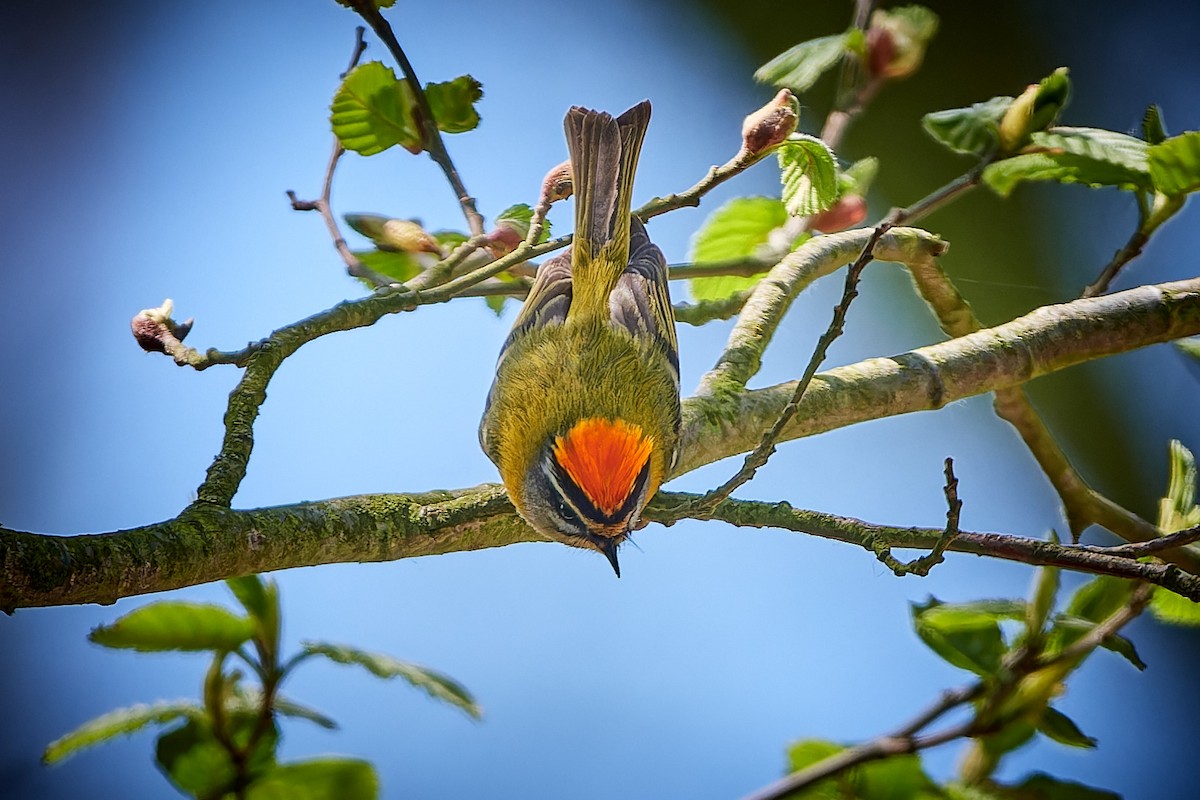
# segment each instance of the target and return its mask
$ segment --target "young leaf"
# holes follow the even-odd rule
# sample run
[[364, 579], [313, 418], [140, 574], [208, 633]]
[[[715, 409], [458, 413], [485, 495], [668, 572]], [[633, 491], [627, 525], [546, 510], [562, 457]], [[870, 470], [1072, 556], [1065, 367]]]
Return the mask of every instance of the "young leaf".
[[130, 735], [149, 725], [162, 725], [184, 717], [201, 714], [203, 710], [198, 704], [188, 701], [172, 701], [145, 705], [141, 704], [108, 712], [87, 722], [49, 744], [43, 753], [42, 760], [47, 765], [54, 764], [82, 750], [110, 740], [119, 736]]
[[339, 664], [362, 666], [376, 676], [385, 679], [402, 678], [415, 687], [423, 690], [430, 696], [459, 708], [475, 719], [481, 719], [482, 710], [468, 691], [450, 677], [428, 669], [381, 654], [364, 651], [353, 647], [320, 642], [302, 642], [302, 651], [307, 654], [323, 656]]
[[876, 157], [866, 157], [857, 161], [839, 173], [838, 178], [839, 194], [854, 193], [862, 196], [866, 195], [878, 172], [879, 162]]
[[1013, 101], [1013, 97], [1001, 96], [964, 108], [950, 109], [926, 114], [922, 119], [922, 126], [935, 139], [955, 152], [980, 156], [994, 149], [998, 143], [1000, 121]]
[[1200, 336], [1196, 336], [1178, 340], [1174, 342], [1175, 347], [1185, 354], [1195, 359], [1200, 360]]
[[846, 749], [845, 746], [827, 740], [813, 739], [806, 739], [792, 743], [787, 749], [790, 771], [794, 772], [804, 769]]
[[1052, 181], [1084, 184], [1092, 187], [1115, 186], [1125, 190], [1149, 189], [1150, 180], [1147, 162], [1147, 146], [1143, 141], [1120, 133], [1099, 129], [1062, 127], [1032, 134], [1031, 142], [1022, 154], [1001, 160], [988, 166], [983, 173], [983, 181], [1001, 196], [1008, 196], [1017, 185], [1026, 181]]
[[403, 283], [421, 272], [422, 268], [416, 257], [410, 253], [395, 251], [371, 250], [367, 251], [353, 251], [353, 255], [369, 268], [374, 271], [399, 283]]
[[423, 137], [412, 115], [414, 98], [406, 83], [397, 80], [393, 71], [379, 61], [373, 61], [359, 66], [348, 74], [332, 100], [330, 120], [333, 132], [344, 147], [362, 155], [373, 155], [398, 144], [413, 153], [419, 153], [423, 148]]
[[1070, 84], [1067, 67], [1060, 67], [1039, 83], [1031, 85], [1013, 101], [999, 122], [999, 146], [1004, 154], [1012, 153], [1024, 145], [1032, 133], [1044, 130], [1055, 122], [1069, 98]]
[[817, 38], [800, 43], [777, 56], [754, 72], [754, 80], [801, 93], [808, 89], [827, 71], [834, 67], [846, 53], [861, 50], [863, 46], [863, 36], [860, 30], [853, 28], [846, 32]]
[[1097, 740], [1084, 734], [1071, 719], [1062, 713], [1051, 707], [1047, 706], [1043, 711], [1037, 726], [1038, 730], [1053, 740], [1065, 745], [1082, 748], [1096, 748]]
[[[1097, 622], [1066, 614], [1059, 614], [1054, 619], [1054, 624], [1048, 636], [1045, 651], [1049, 654], [1055, 654], [1076, 641], [1082, 636], [1095, 627]], [[1111, 634], [1101, 642], [1101, 646], [1124, 657], [1137, 669], [1144, 670], [1146, 665], [1137, 652], [1132, 642], [1120, 634]]]
[[1149, 173], [1156, 189], [1165, 195], [1181, 195], [1197, 191], [1200, 187], [1200, 131], [1190, 131], [1153, 145], [1149, 149]]
[[[277, 693], [274, 698], [273, 707], [274, 712], [282, 716], [307, 720], [327, 730], [334, 730], [339, 728], [335, 720], [320, 712]], [[225, 703], [225, 707], [233, 711], [245, 713], [256, 713], [262, 708], [262, 692], [256, 688], [243, 688], [239, 687], [234, 694], [233, 701]]]
[[[1050, 612], [1053, 608], [1059, 586], [1059, 571], [1057, 567], [1043, 566], [1036, 571], [1031, 601], [1026, 607], [1026, 629], [1030, 638], [1039, 641]], [[1056, 544], [1059, 542], [1057, 535], [1052, 532], [1051, 541]]]
[[[1169, 450], [1170, 465], [1167, 492], [1159, 503], [1158, 526], [1163, 532], [1170, 533], [1186, 529], [1200, 524], [1200, 506], [1196, 506], [1197, 468], [1192, 453], [1177, 440], [1171, 440]], [[1200, 626], [1200, 604], [1160, 587], [1156, 587], [1150, 607], [1155, 617], [1170, 624]]]
[[91, 641], [106, 647], [132, 649], [145, 652], [160, 651], [232, 651], [254, 635], [255, 625], [251, 619], [238, 616], [219, 606], [175, 601], [160, 601], [140, 608], [122, 617], [111, 625], [97, 627], [88, 635]]
[[445, 133], [460, 133], [469, 131], [477, 127], [481, 120], [474, 106], [483, 96], [482, 85], [470, 75], [464, 75], [447, 82], [426, 84], [425, 93], [438, 128]]
[[191, 718], [183, 725], [160, 736], [156, 746], [156, 760], [171, 782], [184, 792], [197, 797], [221, 797], [232, 786], [237, 774], [228, 752], [215, 738], [208, 723], [202, 718]]
[[245, 796], [249, 800], [374, 800], [378, 795], [380, 786], [373, 764], [357, 759], [325, 757], [275, 766], [258, 778], [249, 788]]
[[272, 581], [266, 581], [256, 574], [229, 579], [226, 582], [230, 589], [255, 622], [258, 629], [258, 640], [266, 650], [270, 659], [278, 649], [281, 619], [277, 584]]
[[783, 188], [781, 197], [789, 213], [795, 216], [807, 216], [821, 212], [830, 207], [839, 198], [837, 162], [834, 154], [824, 142], [818, 138], [802, 134], [794, 134], [779, 147], [778, 154]]
[[502, 315], [505, 304], [509, 297], [502, 295], [491, 295], [484, 298], [486, 306], [498, 317]]
[[993, 674], [1000, 666], [1005, 646], [997, 614], [943, 603], [931, 597], [925, 605], [912, 604], [912, 613], [916, 632], [923, 642], [949, 663], [983, 676]]
[[[778, 199], [763, 197], [746, 197], [732, 199], [712, 213], [696, 233], [691, 242], [690, 260], [699, 264], [717, 263], [752, 257], [767, 243], [771, 233], [787, 221], [788, 215], [784, 206]], [[696, 300], [718, 300], [754, 286], [762, 276], [722, 276], [707, 278], [695, 278], [690, 283], [691, 293]]]
[[1004, 798], [1022, 798], [1022, 800], [1122, 800], [1120, 795], [1074, 782], [1062, 780], [1042, 773], [1035, 773], [1028, 777], [1019, 785], [1014, 787], [1004, 794]]
[[1143, 139], [1151, 145], [1159, 144], [1167, 137], [1160, 107], [1156, 104], [1149, 105], [1143, 115], [1142, 126]]

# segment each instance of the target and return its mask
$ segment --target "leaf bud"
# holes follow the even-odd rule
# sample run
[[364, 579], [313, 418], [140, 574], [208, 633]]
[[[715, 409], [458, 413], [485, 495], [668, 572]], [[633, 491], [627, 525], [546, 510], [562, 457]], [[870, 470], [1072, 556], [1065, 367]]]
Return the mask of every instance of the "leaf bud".
[[867, 66], [871, 75], [881, 79], [896, 80], [908, 77], [920, 67], [929, 43], [937, 31], [938, 19], [934, 13], [920, 6], [905, 6], [899, 8], [875, 11], [872, 15], [870, 27], [867, 34]]
[[1060, 67], [1039, 83], [1030, 85], [1012, 102], [1002, 118], [999, 127], [999, 142], [1002, 153], [1012, 153], [1025, 145], [1033, 132], [1044, 130], [1055, 122], [1068, 99], [1070, 86], [1067, 67]]
[[427, 252], [433, 254], [440, 258], [444, 255], [436, 239], [431, 235], [415, 220], [397, 219], [375, 214], [345, 214], [344, 218], [351, 228], [372, 240], [379, 249], [412, 253]]
[[743, 143], [742, 152], [757, 156], [764, 154], [782, 143], [796, 130], [799, 117], [798, 102], [789, 89], [782, 89], [771, 101], [745, 118], [742, 129]]
[[557, 165], [548, 172], [542, 181], [541, 196], [541, 202], [546, 205], [568, 198], [573, 194], [573, 176], [569, 159]]
[[867, 205], [865, 200], [860, 194], [846, 194], [839, 198], [830, 208], [811, 217], [809, 225], [812, 229], [825, 233], [831, 233], [851, 228], [863, 222], [867, 214]]
[[170, 317], [173, 310], [173, 301], [167, 297], [160, 307], [140, 310], [131, 320], [131, 330], [135, 339], [140, 347], [147, 352], [167, 353], [167, 344], [179, 344], [186, 338], [194, 323], [194, 319], [190, 318], [179, 324]]

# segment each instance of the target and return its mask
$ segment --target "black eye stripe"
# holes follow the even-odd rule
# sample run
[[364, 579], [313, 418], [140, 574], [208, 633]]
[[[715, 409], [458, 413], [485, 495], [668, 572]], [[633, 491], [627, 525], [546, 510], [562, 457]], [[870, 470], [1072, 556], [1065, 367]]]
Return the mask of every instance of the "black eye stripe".
[[[632, 514], [643, 495], [648, 480], [650, 463], [648, 459], [635, 479], [630, 492], [623, 505], [610, 515], [601, 512], [556, 460], [551, 453], [547, 453], [543, 463], [543, 472], [559, 495], [581, 520], [586, 519], [600, 525], [611, 525], [624, 521]], [[562, 513], [556, 508], [556, 513]]]

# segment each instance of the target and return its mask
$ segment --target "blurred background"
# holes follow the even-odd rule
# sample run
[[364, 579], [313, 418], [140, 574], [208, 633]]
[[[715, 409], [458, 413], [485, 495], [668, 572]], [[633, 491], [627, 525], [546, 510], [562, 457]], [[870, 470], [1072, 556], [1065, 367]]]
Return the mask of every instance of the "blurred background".
[[[108, 531], [168, 519], [187, 505], [219, 445], [226, 397], [239, 375], [231, 366], [195, 373], [137, 349], [127, 320], [171, 296], [179, 318], [196, 317], [189, 345], [231, 349], [364, 290], [345, 274], [317, 214], [292, 212], [283, 193], [317, 197], [329, 150], [328, 105], [350, 55], [357, 18], [330, 0], [255, 3], [208, 2], [7, 4], [0, 11], [0, 259], [0, 519], [7, 528], [59, 534]], [[338, 752], [375, 762], [387, 797], [735, 798], [781, 776], [787, 743], [804, 736], [856, 741], [888, 731], [967, 678], [928, 652], [910, 631], [908, 602], [1023, 595], [1033, 573], [1023, 566], [955, 555], [926, 579], [892, 577], [868, 552], [791, 533], [686, 523], [645, 529], [623, 553], [619, 582], [600, 557], [547, 543], [381, 564], [331, 566], [280, 572], [287, 644], [319, 637], [379, 650], [445, 671], [468, 685], [486, 709], [482, 724], [359, 670], [311, 663], [284, 690], [338, 719], [341, 732], [285, 722], [283, 758]], [[387, 13], [423, 82], [470, 73], [484, 83], [481, 128], [446, 140], [465, 182], [489, 217], [515, 202], [534, 202], [542, 174], [565, 157], [560, 118], [571, 103], [619, 111], [646, 97], [655, 105], [634, 202], [688, 187], [738, 148], [741, 119], [774, 93], [751, 79], [754, 68], [798, 41], [846, 28], [850, 2], [564, 3], [530, 0], [519, 7], [468, 0], [453, 4], [401, 4]], [[499, 318], [479, 300], [459, 300], [308, 344], [277, 373], [257, 426], [255, 456], [234, 505], [255, 507], [362, 493], [463, 487], [497, 479], [475, 441], [476, 422], [515, 303]], [[922, 114], [1018, 91], [1065, 64], [1076, 87], [1064, 123], [1135, 131], [1147, 103], [1161, 103], [1169, 132], [1200, 128], [1200, 12], [1191, 0], [1136, 4], [1107, 0], [1078, 7], [1030, 2], [930, 3], [943, 22], [921, 72], [884, 90], [841, 147], [842, 158], [880, 157], [871, 218], [918, 198], [970, 166], [924, 137]], [[980, 397], [934, 412], [881, 421], [786, 445], [742, 494], [891, 524], [942, 525], [941, 460], [955, 457], [966, 528], [1039, 536], [1063, 527], [1056, 498], [1015, 435]], [[106, 607], [31, 609], [0, 621], [0, 792], [12, 798], [161, 797], [171, 793], [153, 762], [153, 735], [143, 732], [48, 769], [37, 763], [44, 744], [100, 712], [132, 703], [198, 695], [204, 658], [106, 651], [85, 641], [88, 630], [150, 601], [140, 596]], [[1040, 740], [1005, 762], [1004, 778], [1041, 770], [1142, 798], [1182, 797], [1194, 774], [1200, 635], [1139, 620], [1128, 630], [1150, 668], [1142, 675], [1110, 652], [1096, 655], [1058, 705], [1101, 745], [1088, 753]], [[1024, 187], [1005, 203], [982, 190], [922, 223], [954, 244], [944, 263], [989, 325], [1077, 295], [1127, 237], [1136, 219], [1132, 198], [1078, 187]], [[1166, 443], [1173, 437], [1200, 453], [1199, 370], [1165, 344], [1039, 380], [1029, 391], [1087, 478], [1117, 500], [1150, 517], [1166, 480]], [[464, 228], [459, 209], [435, 164], [396, 149], [369, 159], [347, 155], [335, 181], [334, 210], [421, 217], [429, 228]], [[897, 266], [873, 264], [829, 365], [900, 352], [942, 338]], [[795, 303], [754, 386], [798, 376], [840, 290], [841, 278], [820, 283]], [[690, 234], [730, 196], [779, 193], [772, 159], [688, 209], [655, 219], [649, 230], [672, 262], [686, 261]], [[1117, 281], [1116, 288], [1194, 276], [1200, 229], [1190, 208]], [[679, 329], [685, 390], [713, 363], [730, 325]], [[728, 461], [675, 480], [670, 489], [705, 490], [736, 468]], [[803, 129], [815, 131], [828, 104], [828, 80], [804, 98]], [[955, 770], [957, 747], [927, 753], [928, 770], [943, 779]], [[174, 598], [230, 603], [223, 585], [177, 591]], [[559, 233], [571, 228], [567, 203], [550, 216]], [[388, 59], [373, 40], [365, 58]]]

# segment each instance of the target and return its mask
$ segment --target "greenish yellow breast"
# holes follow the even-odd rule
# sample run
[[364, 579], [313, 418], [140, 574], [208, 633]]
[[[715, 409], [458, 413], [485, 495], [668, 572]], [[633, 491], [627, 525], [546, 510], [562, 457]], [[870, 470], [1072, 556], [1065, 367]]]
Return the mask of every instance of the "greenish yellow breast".
[[511, 497], [518, 503], [526, 469], [536, 461], [550, 437], [562, 434], [581, 418], [596, 417], [619, 419], [639, 426], [656, 441], [650, 457], [649, 496], [655, 492], [662, 481], [678, 443], [679, 407], [678, 387], [666, 356], [655, 343], [637, 339], [623, 330], [614, 329], [606, 320], [587, 320], [534, 329], [511, 346], [499, 370], [490, 408], [484, 422], [488, 455], [496, 463]]

